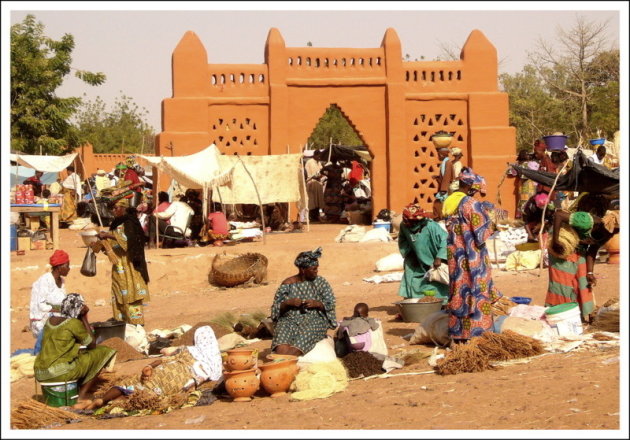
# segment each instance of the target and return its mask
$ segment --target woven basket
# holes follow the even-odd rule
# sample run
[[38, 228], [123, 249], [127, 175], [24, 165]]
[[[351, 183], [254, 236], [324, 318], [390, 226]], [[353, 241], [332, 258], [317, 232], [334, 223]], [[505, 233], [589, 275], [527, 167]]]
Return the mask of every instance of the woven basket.
[[240, 255], [216, 255], [213, 260], [211, 268], [211, 272], [212, 282], [217, 285], [228, 287], [232, 287], [246, 282], [253, 278], [255, 283], [260, 283], [266, 279], [268, 260], [264, 255], [256, 253], [247, 253]]

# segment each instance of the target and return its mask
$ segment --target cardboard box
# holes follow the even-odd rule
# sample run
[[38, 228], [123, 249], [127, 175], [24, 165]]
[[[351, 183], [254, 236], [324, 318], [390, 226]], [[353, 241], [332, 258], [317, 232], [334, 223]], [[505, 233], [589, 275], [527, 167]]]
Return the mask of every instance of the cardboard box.
[[18, 250], [30, 250], [31, 248], [31, 238], [29, 237], [18, 237]]

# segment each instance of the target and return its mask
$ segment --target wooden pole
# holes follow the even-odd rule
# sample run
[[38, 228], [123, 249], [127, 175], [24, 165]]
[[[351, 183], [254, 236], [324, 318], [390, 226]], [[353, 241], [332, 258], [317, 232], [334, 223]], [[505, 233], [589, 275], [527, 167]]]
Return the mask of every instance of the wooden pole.
[[236, 157], [237, 156], [240, 162], [253, 183], [254, 187], [259, 203], [260, 210], [261, 214], [261, 219], [263, 231], [263, 244], [266, 244], [265, 223], [264, 214], [262, 204], [257, 187], [257, 186], [251, 174], [239, 155], [237, 153]]
[[[545, 216], [547, 207], [550, 202], [549, 199], [543, 208], [541, 219], [541, 226], [538, 237], [539, 246], [541, 251], [539, 261], [539, 271], [538, 276], [540, 277], [542, 273], [543, 265], [543, 259], [544, 261], [543, 254], [544, 250], [543, 247], [542, 238], [544, 230], [545, 220]], [[560, 170], [557, 174], [555, 178], [552, 186], [550, 190], [549, 195], [553, 194], [556, 185], [559, 178], [569, 162], [567, 161]]]
[[301, 176], [300, 180], [303, 186], [305, 208], [307, 213], [306, 217], [307, 227], [307, 232], [310, 232], [310, 215], [308, 207], [309, 205], [308, 192], [307, 194], [306, 182], [305, 178], [304, 165], [301, 158], [300, 159], [300, 167], [299, 172]]
[[[288, 203], [287, 206], [287, 218], [288, 222], [291, 222], [291, 203]], [[290, 154], [290, 147], [288, 143], [287, 146], [287, 154]], [[298, 209], [298, 221], [299, 219], [299, 207]]]
[[[98, 206], [95, 199], [96, 197], [92, 189], [89, 179], [85, 179], [88, 184], [89, 189], [92, 196], [92, 200], [94, 204], [96, 213], [98, 218], [100, 227], [102, 228], [103, 226], [102, 220], [99, 213]], [[85, 173], [85, 166], [83, 162], [81, 157], [77, 155], [78, 156], [84, 171]]]

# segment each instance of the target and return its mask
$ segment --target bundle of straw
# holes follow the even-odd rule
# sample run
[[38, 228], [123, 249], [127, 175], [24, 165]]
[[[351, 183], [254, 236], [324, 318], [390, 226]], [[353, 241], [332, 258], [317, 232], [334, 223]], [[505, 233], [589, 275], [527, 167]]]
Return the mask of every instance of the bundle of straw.
[[46, 405], [33, 399], [29, 399], [19, 403], [11, 413], [11, 425], [13, 429], [37, 429], [59, 425], [64, 425], [73, 421], [82, 421], [83, 417], [75, 413], [52, 407]]
[[494, 369], [491, 362], [523, 358], [537, 355], [545, 352], [542, 343], [535, 339], [524, 336], [508, 330], [501, 334], [486, 332], [482, 336], [471, 339], [467, 344], [457, 345], [447, 354], [445, 358], [439, 361], [435, 368], [436, 373], [442, 375], [483, 371], [489, 369]]

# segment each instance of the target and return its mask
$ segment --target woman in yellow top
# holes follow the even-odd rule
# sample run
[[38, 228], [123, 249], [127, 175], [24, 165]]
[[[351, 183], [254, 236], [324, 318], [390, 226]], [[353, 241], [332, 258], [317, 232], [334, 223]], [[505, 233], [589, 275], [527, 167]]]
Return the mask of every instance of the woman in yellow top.
[[103, 231], [99, 232], [99, 238], [109, 240], [118, 263], [112, 266], [112, 303], [113, 317], [117, 320], [133, 324], [144, 325], [143, 301], [149, 301], [149, 293], [148, 286], [149, 278], [144, 250], [145, 236], [136, 214], [135, 208], [129, 208], [129, 199], [122, 198], [115, 202], [113, 209], [114, 217], [109, 232]]

